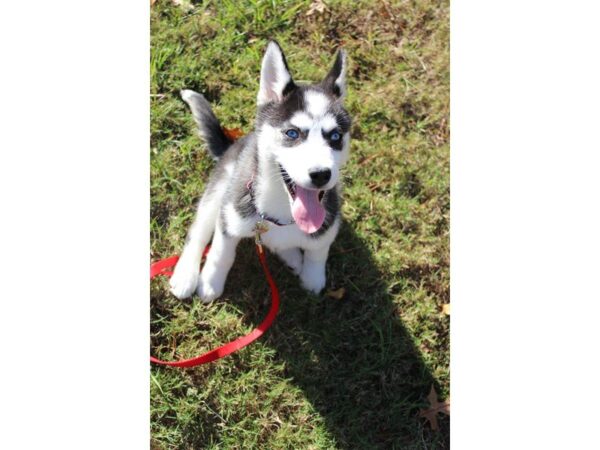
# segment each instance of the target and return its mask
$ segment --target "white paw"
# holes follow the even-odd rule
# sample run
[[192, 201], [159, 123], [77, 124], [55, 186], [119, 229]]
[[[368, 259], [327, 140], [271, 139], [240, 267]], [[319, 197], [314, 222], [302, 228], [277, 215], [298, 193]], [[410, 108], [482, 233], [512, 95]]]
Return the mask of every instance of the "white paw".
[[209, 303], [221, 296], [224, 290], [224, 280], [221, 280], [216, 277], [211, 277], [201, 276], [198, 283], [197, 290], [197, 294], [201, 299], [203, 303]]
[[277, 252], [278, 255], [287, 266], [291, 269], [294, 274], [299, 275], [302, 271], [303, 261], [303, 257], [300, 249], [296, 248], [289, 249]]
[[197, 288], [199, 277], [199, 268], [192, 264], [183, 261], [176, 265], [174, 272], [169, 281], [171, 293], [179, 299], [184, 299], [190, 297]]
[[318, 295], [324, 288], [326, 283], [326, 279], [324, 267], [322, 268], [309, 265], [305, 265], [300, 275], [301, 282], [304, 288]]

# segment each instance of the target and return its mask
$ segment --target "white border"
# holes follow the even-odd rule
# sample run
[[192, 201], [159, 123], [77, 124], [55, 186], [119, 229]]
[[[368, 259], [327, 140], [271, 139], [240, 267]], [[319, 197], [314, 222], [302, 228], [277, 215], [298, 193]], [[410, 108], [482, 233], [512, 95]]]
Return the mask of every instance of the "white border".
[[[149, 47], [147, 2], [7, 2], [0, 16], [0, 42], [2, 47], [0, 181], [2, 195], [0, 339], [3, 345], [0, 383], [4, 448], [148, 448], [148, 137]], [[454, 448], [575, 448], [594, 443], [599, 396], [596, 381], [598, 295], [598, 124], [599, 87], [597, 7], [595, 2], [468, 2], [452, 1], [452, 439]]]
[[0, 16], [0, 43], [2, 54], [0, 116], [2, 143], [0, 147], [0, 185], [2, 212], [0, 239], [2, 280], [0, 324], [1, 369], [2, 448], [147, 448], [149, 441], [148, 313], [149, 203], [149, 2], [30, 1], [5, 3]]
[[585, 1], [563, 2], [469, 2], [452, 0], [451, 35], [451, 137], [451, 238], [452, 446], [458, 449], [584, 448], [598, 441], [596, 430], [600, 396], [597, 384], [598, 315], [599, 193], [599, 165], [598, 113], [600, 98], [598, 3]]

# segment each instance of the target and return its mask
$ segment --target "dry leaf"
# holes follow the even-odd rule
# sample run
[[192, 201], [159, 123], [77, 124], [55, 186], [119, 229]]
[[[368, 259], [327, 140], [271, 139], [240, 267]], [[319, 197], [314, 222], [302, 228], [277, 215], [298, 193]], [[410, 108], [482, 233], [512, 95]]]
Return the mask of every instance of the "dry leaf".
[[450, 315], [450, 304], [448, 303], [442, 305], [442, 312], [447, 315]]
[[238, 128], [229, 129], [224, 127], [222, 127], [222, 129], [227, 138], [233, 141], [237, 140], [238, 139], [244, 135], [244, 134], [242, 130]]
[[431, 390], [427, 398], [431, 407], [427, 409], [421, 409], [419, 413], [419, 417], [425, 417], [429, 422], [433, 431], [439, 429], [437, 418], [437, 413], [442, 413], [450, 416], [450, 398], [443, 402], [439, 402], [436, 392], [432, 384]]
[[315, 12], [322, 13], [327, 9], [327, 7], [325, 3], [321, 0], [315, 0], [310, 6], [308, 12], [307, 10], [306, 16], [310, 16], [314, 14]]
[[336, 290], [328, 290], [326, 294], [329, 297], [333, 298], [337, 300], [341, 300], [344, 296], [346, 292], [345, 288], [343, 287], [340, 288]]
[[150, 5], [151, 7], [155, 4], [157, 0], [150, 0]]

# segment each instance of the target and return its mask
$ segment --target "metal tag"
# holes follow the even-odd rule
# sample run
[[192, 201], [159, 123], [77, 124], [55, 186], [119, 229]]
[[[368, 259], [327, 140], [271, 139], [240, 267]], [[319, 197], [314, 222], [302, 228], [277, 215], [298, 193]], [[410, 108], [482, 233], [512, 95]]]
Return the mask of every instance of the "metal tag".
[[269, 226], [267, 222], [266, 221], [261, 219], [256, 224], [254, 229], [255, 237], [255, 242], [261, 251], [262, 253], [262, 244], [261, 235], [269, 230]]

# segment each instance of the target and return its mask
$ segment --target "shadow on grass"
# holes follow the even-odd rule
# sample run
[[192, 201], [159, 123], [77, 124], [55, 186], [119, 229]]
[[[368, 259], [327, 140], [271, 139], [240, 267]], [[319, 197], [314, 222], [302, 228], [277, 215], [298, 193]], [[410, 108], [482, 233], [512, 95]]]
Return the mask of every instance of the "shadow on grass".
[[[286, 362], [287, 374], [302, 389], [313, 406], [325, 420], [329, 431], [336, 439], [342, 449], [370, 448], [395, 449], [416, 447], [435, 448], [449, 448], [449, 418], [439, 415], [441, 432], [431, 432], [417, 413], [433, 384], [440, 390], [424, 363], [409, 334], [402, 323], [382, 275], [377, 268], [366, 245], [356, 234], [349, 224], [345, 223], [332, 247], [328, 263], [328, 288], [346, 288], [346, 296], [340, 300], [307, 296], [295, 278], [285, 269], [272, 270], [282, 295], [281, 311], [272, 329], [268, 332], [266, 342], [276, 350], [278, 357]], [[281, 267], [281, 263], [272, 255], [269, 259], [270, 268]]]
[[[331, 250], [328, 262], [328, 288], [344, 287], [347, 295], [341, 300], [307, 295], [296, 278], [272, 255], [268, 254], [268, 262], [281, 294], [282, 303], [280, 312], [273, 326], [261, 340], [276, 351], [276, 360], [285, 361], [286, 376], [302, 389], [310, 403], [324, 420], [328, 430], [341, 449], [362, 449], [449, 448], [449, 417], [439, 415], [440, 432], [433, 432], [418, 415], [418, 409], [427, 406], [425, 399], [432, 385], [440, 390], [403, 324], [382, 275], [377, 268], [366, 245], [348, 224], [344, 224]], [[251, 240], [241, 243], [225, 294], [243, 312], [246, 321], [255, 325], [261, 321], [269, 306], [259, 304], [255, 299], [269, 297], [264, 279], [256, 275], [261, 271]], [[230, 356], [240, 370], [246, 365], [243, 351]], [[202, 441], [219, 441], [215, 431], [204, 429]], [[240, 289], [246, 292], [254, 295], [240, 295]]]

